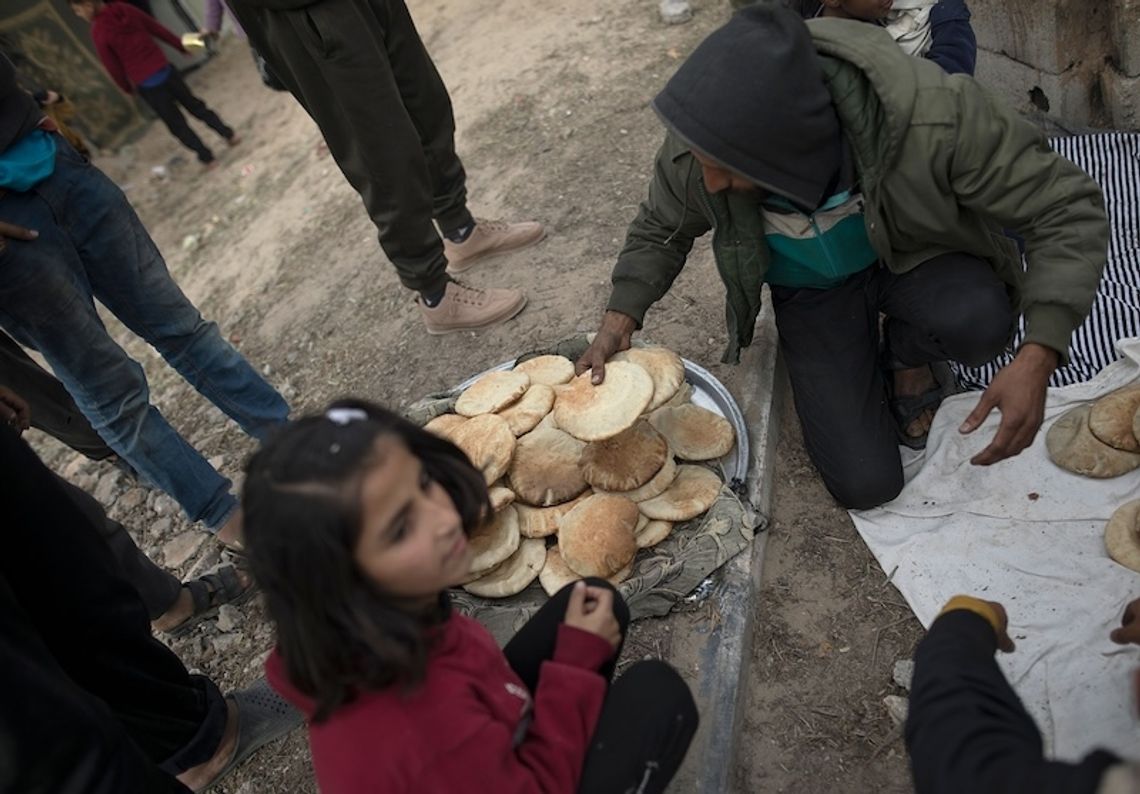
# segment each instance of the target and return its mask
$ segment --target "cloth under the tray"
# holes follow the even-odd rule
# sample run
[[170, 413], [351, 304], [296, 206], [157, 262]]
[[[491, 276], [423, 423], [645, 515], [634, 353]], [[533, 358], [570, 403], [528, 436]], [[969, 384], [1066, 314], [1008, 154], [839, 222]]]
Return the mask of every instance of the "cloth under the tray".
[[1130, 672], [1140, 666], [1140, 648], [1115, 646], [1107, 638], [1129, 600], [1140, 597], [1140, 576], [1109, 559], [1102, 542], [1105, 523], [1117, 506], [1140, 497], [1140, 470], [1109, 480], [1093, 480], [1068, 473], [1051, 463], [1045, 451], [1045, 431], [1065, 410], [1140, 380], [1140, 338], [1120, 342], [1121, 359], [1088, 382], [1049, 390], [1045, 425], [1033, 445], [1019, 456], [988, 468], [972, 466], [969, 461], [993, 436], [1000, 418], [996, 410], [984, 426], [965, 437], [957, 429], [978, 400], [979, 393], [962, 394], [945, 400], [934, 421], [924, 463], [897, 499], [879, 508], [850, 513], [859, 532], [923, 624], [929, 625], [947, 598], [959, 593], [974, 594], [1006, 605], [1017, 652], [999, 657], [1006, 674], [1040, 726], [1052, 755], [1070, 761], [1099, 746], [1140, 759], [1140, 730], [1130, 711]]
[[[754, 529], [751, 514], [727, 485], [717, 501], [703, 516], [676, 526], [668, 539], [646, 551], [639, 552], [633, 572], [619, 587], [633, 618], [665, 614], [704, 579], [751, 544]], [[523, 592], [505, 599], [483, 599], [459, 590], [453, 592], [453, 603], [463, 612], [479, 620], [502, 643], [509, 639], [548, 598], [536, 580]], [[409, 407], [404, 415], [421, 426], [435, 416], [452, 411], [459, 391], [428, 396]], [[542, 350], [529, 352], [519, 357], [519, 361], [543, 354], [557, 354], [576, 360], [586, 349], [588, 342], [585, 336], [577, 336]]]

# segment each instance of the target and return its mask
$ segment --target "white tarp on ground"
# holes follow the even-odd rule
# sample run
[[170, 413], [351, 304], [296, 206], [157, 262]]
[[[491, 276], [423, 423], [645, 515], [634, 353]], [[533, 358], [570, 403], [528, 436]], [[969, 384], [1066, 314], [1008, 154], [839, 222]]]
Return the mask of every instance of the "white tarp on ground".
[[927, 627], [948, 597], [963, 592], [1004, 603], [1018, 651], [1000, 659], [1003, 669], [1042, 730], [1051, 755], [1071, 761], [1097, 746], [1140, 759], [1140, 728], [1131, 711], [1130, 672], [1140, 665], [1140, 650], [1114, 645], [1108, 638], [1128, 601], [1140, 596], [1140, 575], [1114, 563], [1105, 552], [1102, 531], [1115, 507], [1140, 497], [1140, 470], [1111, 480], [1094, 480], [1071, 474], [1050, 463], [1045, 450], [1045, 430], [1066, 410], [1140, 379], [1140, 338], [1120, 342], [1123, 358], [1086, 383], [1049, 390], [1045, 423], [1033, 446], [1016, 457], [990, 467], [971, 466], [969, 459], [993, 439], [1000, 417], [996, 410], [983, 427], [966, 437], [956, 430], [975, 405], [981, 393], [967, 393], [946, 399], [936, 416], [923, 464], [896, 500], [879, 508], [851, 513], [856, 526], [885, 572], [895, 571], [893, 580], [922, 623]]

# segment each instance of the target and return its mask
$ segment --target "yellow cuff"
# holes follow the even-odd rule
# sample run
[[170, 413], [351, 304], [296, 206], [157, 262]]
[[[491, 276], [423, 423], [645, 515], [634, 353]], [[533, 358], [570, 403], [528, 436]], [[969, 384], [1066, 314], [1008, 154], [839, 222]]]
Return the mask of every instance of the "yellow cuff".
[[939, 616], [946, 614], [953, 611], [963, 610], [972, 612], [984, 618], [992, 627], [996, 636], [1002, 632], [999, 613], [986, 601], [967, 595], [956, 595], [949, 600], [940, 611]]

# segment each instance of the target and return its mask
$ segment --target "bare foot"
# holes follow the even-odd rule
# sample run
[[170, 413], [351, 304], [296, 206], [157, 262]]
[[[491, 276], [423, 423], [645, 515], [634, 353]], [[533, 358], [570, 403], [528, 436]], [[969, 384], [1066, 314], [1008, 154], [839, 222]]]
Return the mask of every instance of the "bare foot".
[[240, 505], [231, 515], [216, 535], [218, 541], [228, 548], [239, 550], [243, 549], [242, 523], [243, 523], [242, 511]]
[[238, 732], [238, 714], [236, 704], [228, 698], [226, 699], [227, 713], [226, 724], [221, 741], [215, 753], [209, 760], [187, 770], [176, 776], [181, 783], [197, 793], [204, 790], [218, 775], [233, 756], [237, 746]]
[[[898, 397], [908, 397], [921, 395], [936, 387], [937, 383], [929, 366], [924, 365], [919, 367], [894, 371], [894, 394]], [[928, 433], [936, 412], [936, 407], [930, 407], [925, 410], [906, 427], [904, 431], [909, 438], [919, 438]]]
[[230, 137], [226, 139], [227, 145], [231, 147], [238, 145], [242, 141], [241, 137], [235, 133]]

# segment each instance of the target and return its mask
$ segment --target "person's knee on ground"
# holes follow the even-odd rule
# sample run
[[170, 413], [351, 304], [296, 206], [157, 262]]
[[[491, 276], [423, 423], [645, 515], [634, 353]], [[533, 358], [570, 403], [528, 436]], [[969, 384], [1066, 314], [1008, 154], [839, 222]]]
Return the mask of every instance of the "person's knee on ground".
[[901, 461], [896, 451], [896, 457], [893, 467], [883, 462], [878, 465], [852, 466], [847, 470], [841, 472], [828, 474], [821, 471], [825, 486], [839, 504], [846, 509], [857, 510], [869, 509], [893, 500], [901, 492], [904, 482]]

